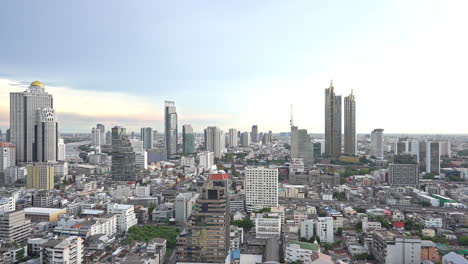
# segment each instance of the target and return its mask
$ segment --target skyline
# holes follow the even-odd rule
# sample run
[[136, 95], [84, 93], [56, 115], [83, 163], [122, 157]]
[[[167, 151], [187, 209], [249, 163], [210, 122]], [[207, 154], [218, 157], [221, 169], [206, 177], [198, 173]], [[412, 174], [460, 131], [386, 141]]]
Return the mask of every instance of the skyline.
[[[209, 126], [218, 126], [225, 131], [232, 127], [248, 132], [253, 124], [259, 124], [259, 131], [289, 132], [290, 104], [294, 105], [294, 124], [313, 133], [324, 133], [324, 91], [332, 78], [338, 95], [347, 96], [352, 88], [356, 96], [356, 125], [358, 133], [369, 133], [380, 126], [388, 133], [462, 134], [468, 130], [468, 124], [459, 121], [458, 113], [462, 113], [466, 93], [462, 88], [468, 85], [463, 69], [468, 57], [468, 38], [460, 33], [468, 22], [463, 13], [468, 4], [461, 1], [446, 3], [439, 1], [405, 3], [401, 1], [378, 3], [367, 1], [362, 6], [344, 2], [328, 3], [299, 1], [289, 5], [278, 1], [225, 3], [207, 2], [206, 6], [187, 2], [181, 5], [144, 2], [124, 10], [119, 2], [109, 7], [109, 2], [86, 2], [78, 7], [71, 3], [59, 5], [20, 2], [0, 4], [0, 38], [5, 48], [0, 50], [0, 127], [4, 131], [9, 125], [9, 93], [37, 79], [45, 84], [45, 89], [54, 96], [62, 132], [90, 132], [95, 123], [102, 123], [109, 127], [120, 124], [133, 132], [148, 126], [163, 131], [163, 100], [176, 101], [180, 125], [191, 124], [197, 133]], [[73, 16], [77, 18], [88, 17], [79, 23], [66, 19]], [[130, 11], [141, 14], [138, 18], [130, 17]], [[31, 12], [20, 13], [25, 4]], [[169, 24], [173, 30], [169, 33], [166, 28]], [[111, 19], [121, 16], [128, 20]]]

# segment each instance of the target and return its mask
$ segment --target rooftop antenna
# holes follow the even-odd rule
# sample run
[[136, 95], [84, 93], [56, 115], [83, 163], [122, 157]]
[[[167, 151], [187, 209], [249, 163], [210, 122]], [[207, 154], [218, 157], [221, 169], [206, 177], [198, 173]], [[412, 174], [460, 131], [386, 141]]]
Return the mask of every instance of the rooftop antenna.
[[293, 121], [293, 105], [291, 104], [290, 108], [291, 106], [291, 112], [290, 125], [291, 127], [294, 126]]

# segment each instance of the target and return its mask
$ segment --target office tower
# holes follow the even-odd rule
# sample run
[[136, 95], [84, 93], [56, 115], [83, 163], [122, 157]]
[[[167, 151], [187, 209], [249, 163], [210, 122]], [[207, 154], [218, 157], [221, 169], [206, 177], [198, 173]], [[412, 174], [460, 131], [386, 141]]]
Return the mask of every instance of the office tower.
[[264, 133], [262, 137], [262, 144], [265, 144], [263, 145], [270, 143], [271, 143], [272, 139], [271, 136], [272, 138], [272, 133], [270, 130], [268, 133]]
[[100, 141], [101, 145], [107, 144], [106, 143], [106, 133], [105, 126], [102, 124], [98, 124], [97, 123], [96, 128], [100, 130]]
[[27, 238], [31, 236], [32, 227], [31, 226], [31, 221], [26, 219], [24, 210], [18, 210], [14, 211], [5, 212], [7, 211], [0, 212], [0, 226], [3, 228], [0, 228], [0, 239], [7, 243], [12, 242], [19, 243], [26, 242]]
[[430, 149], [429, 153], [430, 161], [430, 168], [429, 172], [435, 175], [439, 175], [440, 173], [440, 143], [438, 142], [431, 142], [429, 143]]
[[384, 146], [383, 139], [383, 129], [374, 129], [371, 133], [371, 134], [370, 155], [375, 157], [378, 159], [383, 159], [384, 155], [384, 151], [383, 150]]
[[195, 152], [194, 146], [195, 144], [195, 138], [192, 126], [187, 124], [185, 125], [183, 125], [183, 154], [190, 154]]
[[10, 93], [10, 120], [11, 142], [15, 144], [17, 148], [16, 153], [18, 162], [27, 162], [38, 161], [35, 158], [37, 151], [35, 154], [35, 144], [36, 134], [35, 130], [38, 123], [38, 109], [47, 108], [53, 108], [53, 102], [52, 95], [45, 92], [43, 84], [37, 81], [33, 81], [27, 90], [23, 92]]
[[229, 128], [228, 141], [228, 145], [230, 148], [234, 148], [238, 146], [238, 139], [237, 134], [238, 136], [237, 129], [231, 128], [230, 130]]
[[135, 154], [135, 164], [138, 171], [141, 171], [147, 169], [148, 160], [146, 151], [144, 148], [144, 142], [140, 140], [136, 139], [130, 139], [130, 142], [132, 147]]
[[58, 143], [58, 124], [56, 115], [54, 109], [50, 108], [43, 108], [37, 110], [37, 123], [35, 127], [35, 137], [34, 148], [32, 148], [36, 150], [36, 155], [33, 155], [35, 161], [44, 162], [53, 162], [57, 161]]
[[15, 159], [16, 161], [16, 147], [14, 144], [6, 142], [0, 142], [0, 174], [3, 174], [8, 167], [15, 166], [16, 164]]
[[249, 147], [250, 143], [250, 136], [249, 132], [243, 132], [241, 135], [241, 146], [244, 147]]
[[325, 88], [325, 155], [330, 156], [337, 156], [341, 154], [341, 139], [342, 135], [341, 120], [341, 96], [335, 95], [333, 84], [331, 83], [329, 88]]
[[214, 164], [214, 152], [204, 151], [197, 154], [198, 158], [198, 166], [202, 169], [207, 169], [207, 170], [212, 168]]
[[319, 238], [321, 243], [330, 243], [330, 244], [334, 243], [334, 225], [333, 218], [331, 217], [319, 217], [317, 218], [316, 227], [316, 231], [317, 235]]
[[113, 181], [135, 181], [139, 179], [139, 174], [137, 169], [136, 160], [136, 155], [134, 151], [130, 141], [126, 133], [126, 129], [122, 127], [117, 126], [112, 128], [112, 160], [111, 173]]
[[83, 241], [81, 237], [75, 236], [70, 236], [68, 237], [57, 237], [50, 239], [42, 244], [41, 243], [40, 259], [41, 263], [48, 263], [52, 264], [59, 263], [75, 264], [79, 264], [83, 263], [84, 252]]
[[356, 108], [355, 97], [352, 90], [350, 95], [344, 98], [344, 153], [351, 155], [356, 155], [357, 151], [356, 140]]
[[141, 128], [141, 132], [140, 133], [141, 139], [143, 142], [143, 146], [145, 150], [148, 150], [153, 148], [153, 129], [150, 127], [144, 127], [146, 128]]
[[207, 127], [204, 131], [205, 145], [205, 149], [208, 151], [214, 152], [214, 157], [217, 158], [222, 158], [225, 148], [225, 138], [223, 132], [217, 127]]
[[27, 181], [26, 185], [27, 189], [42, 189], [48, 191], [54, 189], [54, 165], [50, 163], [34, 163], [36, 164], [31, 164], [27, 166]]
[[400, 233], [395, 231], [381, 230], [377, 230], [372, 233], [372, 242], [370, 248], [370, 252], [376, 259], [378, 263], [388, 263], [411, 264], [421, 263], [421, 238], [414, 236], [403, 235]]
[[64, 161], [66, 158], [66, 146], [64, 142], [64, 139], [60, 138], [58, 141], [58, 147], [57, 160], [60, 161]]
[[165, 146], [167, 151], [167, 155], [169, 156], [177, 154], [177, 144], [178, 140], [177, 139], [178, 135], [177, 116], [176, 108], [175, 106], [175, 102], [171, 101], [165, 101], [165, 129], [164, 133], [165, 139]]
[[258, 142], [258, 127], [257, 125], [253, 125], [251, 131], [251, 142], [256, 143], [254, 142]]
[[187, 228], [181, 233], [177, 239], [177, 250], [176, 252], [177, 262], [206, 263], [224, 263], [229, 252], [230, 240], [230, 235], [229, 231], [230, 225], [230, 220], [229, 199], [228, 192], [229, 178], [228, 173], [224, 173], [210, 174], [202, 189], [202, 193], [196, 203], [195, 210], [189, 218]]
[[412, 186], [419, 187], [419, 171], [416, 156], [409, 154], [404, 155], [394, 155], [394, 163], [390, 163], [389, 168], [389, 184], [393, 186]]
[[11, 142], [11, 130], [9, 129], [7, 129], [5, 133], [5, 141], [7, 142]]
[[419, 168], [420, 172], [433, 173], [431, 174], [440, 175], [440, 142], [422, 141], [419, 144]]
[[245, 182], [246, 202], [247, 210], [250, 211], [266, 208], [277, 207], [278, 205], [278, 168], [252, 167], [245, 167]]
[[308, 134], [307, 129], [300, 129], [296, 126], [291, 126], [291, 158], [302, 158], [305, 165], [310, 167], [314, 162], [314, 148], [312, 140]]
[[102, 137], [102, 133], [101, 129], [96, 128], [92, 128], [91, 135], [92, 136], [91, 140], [91, 144], [93, 145], [95, 152], [96, 153], [101, 153], [101, 145], [105, 144], [102, 142], [101, 141]]
[[451, 157], [451, 142], [449, 141], [441, 141], [439, 142], [440, 148], [440, 156], [449, 157]]

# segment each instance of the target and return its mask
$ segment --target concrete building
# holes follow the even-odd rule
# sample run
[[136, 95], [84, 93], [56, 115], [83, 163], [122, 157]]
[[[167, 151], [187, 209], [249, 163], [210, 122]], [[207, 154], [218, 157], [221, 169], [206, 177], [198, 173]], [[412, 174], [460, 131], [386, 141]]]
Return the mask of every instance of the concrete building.
[[314, 227], [315, 223], [314, 220], [310, 219], [309, 220], [305, 220], [300, 223], [300, 238], [304, 238], [308, 240], [309, 240], [313, 237], [314, 231]]
[[176, 196], [175, 203], [175, 217], [177, 222], [181, 223], [185, 223], [185, 221], [189, 218], [192, 213], [192, 209], [195, 203], [196, 203], [196, 198], [199, 196], [192, 193], [180, 193]]
[[285, 255], [285, 259], [286, 263], [298, 262], [306, 264], [311, 264], [312, 262], [311, 257], [314, 253], [319, 252], [320, 252], [320, 244], [310, 243], [292, 240], [287, 243], [286, 248]]
[[19, 179], [24, 180], [27, 174], [27, 170], [26, 167], [12, 166], [14, 167], [9, 167], [4, 170], [3, 179], [3, 183], [6, 185], [11, 185], [17, 182]]
[[36, 164], [31, 164], [27, 166], [27, 178], [26, 187], [29, 189], [43, 189], [50, 192], [54, 187], [54, 165], [50, 163], [34, 163]]
[[383, 159], [384, 157], [384, 152], [383, 133], [384, 129], [374, 129], [371, 133], [371, 134], [370, 155], [375, 157], [378, 159]]
[[195, 210], [190, 217], [186, 229], [182, 231], [177, 240], [176, 257], [178, 262], [207, 263], [224, 263], [229, 252], [230, 244], [230, 218], [228, 186], [229, 186], [229, 175], [226, 173], [217, 173], [209, 176], [203, 187], [200, 197], [197, 201], [197, 205]]
[[205, 148], [206, 150], [214, 153], [214, 157], [217, 158], [222, 158], [222, 156], [225, 150], [225, 138], [223, 132], [217, 127], [208, 127], [204, 130]]
[[278, 168], [252, 167], [245, 167], [245, 182], [246, 206], [248, 211], [256, 210], [264, 208], [278, 207]]
[[198, 166], [203, 169], [207, 170], [211, 169], [214, 165], [214, 152], [206, 151], [205, 151], [197, 154], [198, 158]]
[[65, 161], [66, 157], [66, 144], [65, 144], [63, 139], [61, 138], [58, 139], [57, 154], [57, 160], [60, 161]]
[[241, 135], [241, 146], [244, 147], [249, 147], [251, 142], [249, 141], [251, 141], [249, 132], [243, 132]]
[[69, 237], [63, 237], [51, 239], [41, 245], [41, 249], [40, 258], [41, 263], [59, 264], [60, 263], [75, 264], [79, 264], [83, 263], [83, 257], [84, 251], [82, 238], [74, 236]]
[[380, 263], [388, 263], [411, 264], [417, 264], [421, 263], [421, 240], [417, 237], [403, 236], [396, 232], [392, 231], [388, 231], [375, 231], [372, 236], [372, 243], [370, 249], [371, 253], [376, 259]]
[[231, 128], [230, 130], [229, 128], [228, 141], [228, 145], [230, 148], [234, 148], [238, 146], [238, 136], [237, 129], [233, 128]]
[[54, 223], [58, 221], [60, 215], [68, 213], [66, 212], [68, 211], [64, 208], [45, 208], [33, 207], [29, 207], [24, 209], [25, 215], [27, 219], [31, 220], [32, 223], [47, 222]]
[[281, 215], [277, 213], [257, 213], [255, 216], [255, 230], [256, 238], [259, 239], [280, 238], [281, 234], [281, 230], [282, 222]]
[[256, 143], [254, 142], [258, 142], [259, 137], [258, 132], [258, 127], [257, 125], [253, 125], [251, 131], [250, 139], [251, 137], [251, 142]]
[[177, 121], [178, 118], [176, 110], [175, 102], [171, 101], [165, 101], [164, 105], [165, 131], [164, 129], [165, 142], [165, 146], [167, 151], [167, 155], [169, 156], [177, 154], [178, 131], [178, 126]]
[[147, 153], [145, 149], [144, 148], [144, 142], [136, 139], [130, 139], [131, 145], [135, 154], [135, 165], [137, 169], [137, 171], [142, 171], [147, 169], [148, 163]]
[[31, 234], [31, 221], [26, 219], [24, 210], [17, 210], [19, 211], [0, 212], [0, 239], [8, 243], [13, 242], [20, 243], [25, 241]]
[[140, 134], [141, 138], [142, 143], [143, 141], [143, 146], [144, 150], [148, 150], [153, 148], [153, 140], [154, 142], [153, 135], [153, 129], [150, 127], [143, 127], [145, 128], [141, 128]]
[[312, 140], [308, 134], [306, 129], [300, 129], [296, 126], [291, 126], [291, 158], [294, 159], [301, 158], [307, 167], [312, 166], [314, 162], [314, 153], [313, 144]]
[[45, 108], [37, 109], [37, 115], [35, 128], [35, 132], [36, 136], [34, 146], [33, 144], [36, 154], [32, 156], [36, 161], [43, 162], [53, 162], [57, 161], [58, 143], [58, 123], [56, 115], [54, 109], [47, 107]]
[[395, 186], [419, 186], [419, 176], [418, 165], [417, 163], [413, 164], [403, 164], [391, 163], [389, 166], [389, 184]]
[[10, 132], [11, 142], [16, 145], [16, 156], [18, 162], [29, 162], [38, 161], [37, 156], [37, 147], [36, 142], [37, 134], [35, 130], [38, 123], [38, 109], [49, 108], [53, 108], [53, 102], [52, 95], [45, 92], [44, 85], [38, 81], [33, 81], [26, 91], [10, 93]]
[[192, 126], [187, 124], [185, 125], [183, 125], [183, 154], [188, 155], [186, 154], [191, 154], [195, 152], [195, 137]]
[[440, 156], [447, 157], [451, 157], [451, 141], [441, 141], [439, 142], [440, 150]]
[[331, 81], [329, 88], [325, 88], [325, 155], [330, 156], [338, 156], [341, 154], [342, 140], [342, 128], [341, 107], [342, 101], [340, 96], [335, 95], [334, 88]]
[[356, 130], [356, 106], [355, 97], [352, 90], [350, 95], [344, 98], [344, 153], [350, 155], [356, 155], [357, 151]]
[[316, 223], [316, 233], [319, 238], [320, 238], [320, 242], [333, 243], [334, 243], [334, 227], [333, 218], [331, 217], [318, 217]]
[[435, 175], [440, 175], [440, 147], [439, 142], [422, 141], [419, 145], [419, 171], [422, 172], [431, 173]]
[[115, 214], [117, 217], [117, 229], [118, 233], [124, 233], [128, 232], [128, 229], [133, 226], [137, 224], [137, 221], [133, 205], [119, 204], [108, 204], [107, 209], [107, 213], [110, 214]]
[[6, 142], [0, 142], [0, 175], [4, 174], [8, 167], [16, 166], [16, 147], [14, 144]]
[[113, 181], [135, 181], [139, 179], [141, 175], [138, 171], [138, 168], [136, 164], [136, 155], [133, 148], [131, 143], [126, 133], [126, 129], [122, 127], [117, 126], [112, 128], [112, 160], [111, 173]]

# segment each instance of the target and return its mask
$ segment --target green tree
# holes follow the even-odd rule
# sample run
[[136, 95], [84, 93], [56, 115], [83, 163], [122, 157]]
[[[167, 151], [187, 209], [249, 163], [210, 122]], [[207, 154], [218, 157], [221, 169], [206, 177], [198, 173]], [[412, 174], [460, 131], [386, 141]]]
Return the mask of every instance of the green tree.
[[244, 228], [247, 231], [254, 227], [255, 225], [253, 221], [248, 217], [247, 217], [242, 220], [236, 220], [231, 222], [231, 224], [236, 226]]
[[466, 246], [468, 246], [468, 236], [461, 236], [458, 240], [459, 245]]
[[353, 256], [354, 259], [357, 260], [367, 260], [369, 258], [369, 254], [365, 253], [361, 253], [363, 254], [358, 254]]

